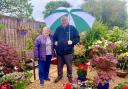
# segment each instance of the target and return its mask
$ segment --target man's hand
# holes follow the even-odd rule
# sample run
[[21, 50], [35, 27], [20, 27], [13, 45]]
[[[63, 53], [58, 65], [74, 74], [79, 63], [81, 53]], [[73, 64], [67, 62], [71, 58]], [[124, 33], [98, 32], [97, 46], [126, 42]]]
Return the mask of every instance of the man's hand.
[[72, 41], [70, 40], [68, 40], [68, 45], [72, 45]]
[[58, 44], [57, 40], [56, 42], [55, 40], [55, 46], [59, 45]]

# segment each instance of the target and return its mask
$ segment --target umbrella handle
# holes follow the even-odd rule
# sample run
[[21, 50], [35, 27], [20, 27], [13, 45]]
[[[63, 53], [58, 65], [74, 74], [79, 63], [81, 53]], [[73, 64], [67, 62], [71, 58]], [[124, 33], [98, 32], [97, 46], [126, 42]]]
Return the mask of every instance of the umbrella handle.
[[70, 39], [70, 14], [68, 15], [69, 25], [69, 41]]

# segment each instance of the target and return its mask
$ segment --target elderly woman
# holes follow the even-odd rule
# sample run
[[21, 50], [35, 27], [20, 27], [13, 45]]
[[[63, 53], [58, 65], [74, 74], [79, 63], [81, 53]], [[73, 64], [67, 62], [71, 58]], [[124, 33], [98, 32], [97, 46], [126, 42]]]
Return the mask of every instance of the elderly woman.
[[34, 56], [36, 60], [38, 60], [39, 75], [40, 84], [42, 85], [44, 84], [44, 80], [46, 80], [50, 81], [49, 74], [49, 70], [52, 56], [54, 52], [53, 51], [53, 41], [50, 30], [48, 27], [44, 27], [42, 31], [42, 34], [38, 36], [35, 40], [34, 49]]

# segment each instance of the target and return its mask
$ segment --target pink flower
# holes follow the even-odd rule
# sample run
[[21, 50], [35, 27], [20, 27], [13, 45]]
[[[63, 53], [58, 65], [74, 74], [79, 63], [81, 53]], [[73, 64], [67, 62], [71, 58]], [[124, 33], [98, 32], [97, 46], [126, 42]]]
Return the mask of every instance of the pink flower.
[[115, 49], [116, 47], [117, 46], [113, 43], [109, 43], [107, 47], [110, 49]]

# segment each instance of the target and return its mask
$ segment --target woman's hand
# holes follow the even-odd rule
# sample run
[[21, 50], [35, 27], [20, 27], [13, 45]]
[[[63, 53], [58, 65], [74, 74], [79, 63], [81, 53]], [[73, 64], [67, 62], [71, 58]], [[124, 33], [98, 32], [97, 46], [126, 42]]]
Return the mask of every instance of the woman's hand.
[[29, 59], [33, 62], [34, 62], [34, 59], [33, 58]]

